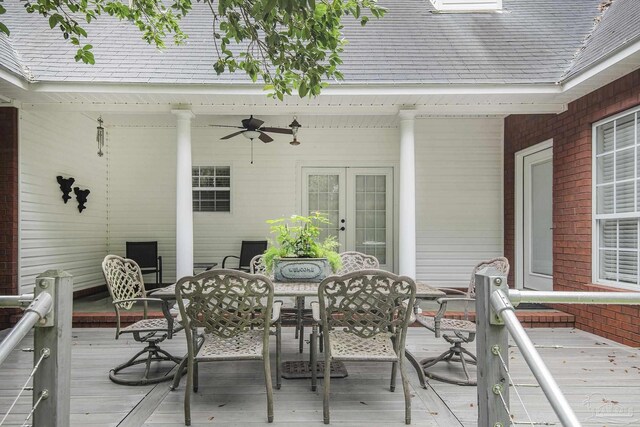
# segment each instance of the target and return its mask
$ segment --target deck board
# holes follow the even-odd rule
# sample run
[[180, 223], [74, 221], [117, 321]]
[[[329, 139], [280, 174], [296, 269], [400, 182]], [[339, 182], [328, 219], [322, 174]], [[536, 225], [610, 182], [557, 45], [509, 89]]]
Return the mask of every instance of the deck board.
[[[574, 410], [585, 426], [622, 425], [640, 425], [640, 351], [581, 331], [570, 329], [529, 329], [529, 333], [549, 367]], [[110, 368], [138, 350], [139, 344], [132, 340], [114, 340], [113, 329], [73, 329], [71, 425], [81, 427], [133, 427], [137, 426], [162, 427], [183, 425], [183, 407], [184, 379], [177, 391], [168, 391], [168, 383], [137, 387], [120, 386], [110, 382], [107, 375]], [[266, 424], [266, 402], [260, 361], [204, 363], [200, 369], [200, 391], [192, 396], [192, 426], [240, 426]], [[348, 378], [332, 380], [331, 414], [333, 424], [341, 426], [404, 426], [404, 403], [400, 383], [395, 393], [388, 391], [390, 365], [377, 363], [347, 363]], [[429, 389], [420, 389], [416, 372], [407, 363], [412, 395], [412, 425], [420, 427], [443, 426], [477, 426], [476, 389], [431, 381]], [[274, 390], [275, 416], [274, 426], [322, 426], [322, 379], [318, 392], [310, 392], [308, 380], [283, 380], [282, 390]], [[516, 348], [509, 348], [507, 356], [512, 376], [534, 422], [543, 422], [560, 425], [539, 387], [530, 387], [535, 381]], [[7, 359], [0, 372], [0, 419], [29, 373], [33, 354], [16, 351]], [[436, 339], [422, 328], [410, 328], [406, 346], [420, 358], [437, 355], [448, 347], [444, 341]], [[295, 352], [297, 343], [290, 328], [283, 328], [283, 359], [307, 358]], [[6, 422], [7, 426], [21, 425], [30, 407], [30, 399], [28, 391]], [[183, 333], [161, 346], [176, 354], [183, 354], [186, 348]], [[529, 421], [516, 396], [511, 392], [511, 408], [516, 421]], [[32, 338], [28, 336], [20, 347], [30, 347]]]

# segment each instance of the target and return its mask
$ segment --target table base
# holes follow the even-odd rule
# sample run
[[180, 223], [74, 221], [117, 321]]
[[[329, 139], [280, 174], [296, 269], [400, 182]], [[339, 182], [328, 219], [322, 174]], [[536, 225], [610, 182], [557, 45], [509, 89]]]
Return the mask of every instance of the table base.
[[[284, 379], [310, 379], [312, 375], [310, 361], [286, 361], [282, 363], [282, 369], [281, 374]], [[331, 363], [330, 374], [332, 378], [343, 378], [348, 376], [348, 373], [344, 364], [340, 361], [335, 361]], [[317, 377], [324, 377], [324, 361], [317, 361]]]

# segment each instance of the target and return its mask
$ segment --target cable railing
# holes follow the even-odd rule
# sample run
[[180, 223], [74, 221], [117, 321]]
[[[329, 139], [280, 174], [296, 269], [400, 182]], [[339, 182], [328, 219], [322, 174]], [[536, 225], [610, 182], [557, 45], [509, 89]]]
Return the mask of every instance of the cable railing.
[[25, 313], [0, 344], [0, 367], [10, 355], [33, 329], [33, 348], [22, 350], [34, 352], [34, 366], [8, 409], [0, 408], [0, 427], [9, 421], [13, 425], [17, 422], [8, 418], [13, 414], [15, 418], [23, 416], [12, 412], [18, 402], [28, 390], [32, 393], [32, 406], [21, 425], [38, 427], [45, 426], [57, 427], [70, 426], [70, 391], [71, 345], [72, 291], [72, 276], [62, 270], [50, 270], [36, 277], [35, 293], [16, 296], [0, 296], [0, 308], [23, 308]]
[[[478, 425], [492, 427], [505, 427], [511, 425], [547, 425], [532, 420], [513, 380], [509, 372], [508, 359], [505, 355], [509, 348], [508, 336], [511, 336], [536, 380], [546, 397], [562, 425], [568, 427], [579, 427], [581, 424], [551, 373], [516, 316], [514, 307], [521, 303], [603, 304], [625, 304], [640, 305], [640, 293], [624, 292], [550, 292], [509, 290], [506, 277], [488, 269], [476, 274], [477, 345], [478, 371]], [[512, 387], [523, 408], [528, 421], [515, 421], [510, 408], [510, 391]]]

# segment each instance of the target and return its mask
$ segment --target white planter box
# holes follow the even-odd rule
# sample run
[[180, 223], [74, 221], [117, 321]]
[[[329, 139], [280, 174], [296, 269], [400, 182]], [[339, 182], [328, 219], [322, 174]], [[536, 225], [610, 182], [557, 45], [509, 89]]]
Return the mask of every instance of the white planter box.
[[331, 272], [327, 258], [281, 258], [274, 260], [274, 275], [275, 281], [282, 282], [320, 282]]

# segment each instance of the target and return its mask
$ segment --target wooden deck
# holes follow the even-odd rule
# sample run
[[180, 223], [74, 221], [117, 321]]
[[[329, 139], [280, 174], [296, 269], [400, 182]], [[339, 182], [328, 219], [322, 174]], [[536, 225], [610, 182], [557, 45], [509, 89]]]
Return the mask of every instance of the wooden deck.
[[[640, 351], [574, 329], [530, 329], [529, 333], [536, 343], [545, 346], [540, 351], [577, 414], [585, 426], [640, 425]], [[113, 329], [74, 329], [72, 356], [72, 426], [84, 427], [125, 426], [167, 427], [183, 425], [183, 403], [184, 379], [177, 391], [169, 392], [167, 383], [154, 386], [130, 387], [112, 384], [107, 377], [108, 369], [126, 359], [139, 348], [139, 344], [128, 340], [113, 340]], [[203, 364], [200, 370], [200, 390], [192, 399], [193, 426], [242, 426], [266, 423], [266, 401], [259, 362], [220, 362]], [[403, 398], [401, 389], [394, 393], [388, 392], [389, 364], [347, 364], [349, 377], [332, 381], [332, 424], [343, 426], [403, 426]], [[413, 426], [477, 426], [476, 389], [431, 381], [429, 389], [420, 389], [415, 372], [408, 365], [413, 395]], [[275, 390], [275, 426], [322, 426], [322, 391], [310, 392], [308, 380], [283, 380], [282, 390]], [[527, 386], [535, 382], [517, 349], [510, 349], [509, 360], [514, 381], [522, 385], [518, 389], [534, 422], [560, 425], [539, 388]], [[0, 370], [0, 420], [27, 376], [32, 364], [32, 353], [14, 352]], [[408, 346], [419, 358], [437, 354], [446, 348], [444, 340], [437, 340], [423, 328], [410, 328]], [[30, 396], [22, 398], [5, 425], [21, 425], [30, 407]], [[300, 358], [295, 352], [296, 342], [291, 328], [283, 328], [284, 359]], [[184, 333], [166, 343], [163, 347], [179, 354], [185, 352]], [[517, 422], [529, 421], [512, 390], [512, 411]], [[31, 347], [27, 338], [22, 347]]]

